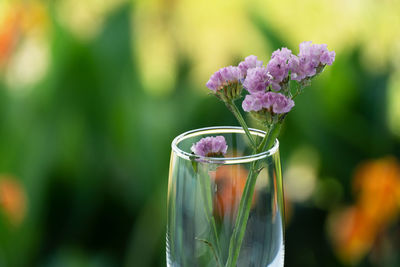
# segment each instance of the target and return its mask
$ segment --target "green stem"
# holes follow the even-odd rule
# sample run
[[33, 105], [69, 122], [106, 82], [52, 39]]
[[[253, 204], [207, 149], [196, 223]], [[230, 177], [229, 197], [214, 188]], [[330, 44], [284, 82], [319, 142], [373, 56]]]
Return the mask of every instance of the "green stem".
[[236, 118], [241, 126], [244, 130], [253, 148], [255, 148], [257, 147], [256, 143], [253, 138], [253, 137], [250, 132], [245, 121], [237, 107], [233, 101], [227, 101], [226, 104], [228, 108], [233, 114]]
[[300, 91], [296, 91], [296, 92], [292, 97], [291, 99], [294, 100], [300, 93]]
[[263, 145], [261, 149], [258, 153], [262, 153], [261, 152], [271, 148], [273, 145], [280, 132], [283, 121], [277, 123], [272, 125], [269, 130], [267, 136], [265, 144]]
[[210, 248], [214, 255], [216, 261], [219, 267], [223, 267], [222, 266], [215, 250], [211, 242], [208, 241], [208, 240], [195, 237], [195, 239], [202, 242]]
[[228, 259], [225, 266], [228, 267], [236, 267], [237, 258], [238, 258], [242, 241], [243, 241], [244, 234], [246, 227], [251, 205], [252, 196], [253, 196], [257, 173], [255, 173], [255, 164], [253, 164], [249, 172], [248, 178], [246, 183], [240, 203], [238, 212], [233, 232], [230, 240], [229, 251]]
[[266, 134], [257, 148], [255, 152], [257, 154], [261, 152], [263, 150], [265, 145], [266, 145], [268, 138], [269, 133], [271, 128], [269, 128], [268, 127], [267, 132]]
[[[260, 160], [252, 162], [248, 176], [243, 193], [239, 206], [238, 212], [235, 223], [234, 229], [230, 240], [228, 260], [227, 261], [225, 267], [236, 267], [236, 263], [238, 258], [241, 246], [244, 236], [250, 211], [252, 199], [254, 194], [254, 190], [258, 175], [258, 167]], [[257, 154], [262, 152], [267, 148], [269, 149], [273, 144], [280, 131], [281, 126], [282, 122], [278, 122], [278, 123], [271, 125], [263, 139], [261, 143], [256, 150]]]
[[[199, 181], [203, 200], [204, 200], [204, 207], [207, 221], [209, 223], [214, 241], [215, 249], [212, 249], [217, 262], [218, 266], [222, 266], [220, 259], [221, 251], [215, 220], [212, 214], [213, 209], [212, 204], [212, 194], [211, 189], [210, 178], [208, 174], [208, 170], [201, 166], [199, 166], [199, 174], [204, 174], [198, 176]], [[212, 243], [210, 241], [209, 247]]]

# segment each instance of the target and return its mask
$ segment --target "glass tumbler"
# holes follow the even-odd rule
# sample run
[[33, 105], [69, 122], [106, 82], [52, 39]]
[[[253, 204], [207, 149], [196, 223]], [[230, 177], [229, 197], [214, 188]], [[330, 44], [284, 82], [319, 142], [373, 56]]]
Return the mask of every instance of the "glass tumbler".
[[[254, 154], [243, 128], [230, 126], [205, 128], [189, 131], [178, 136], [173, 140], [169, 174], [167, 208], [166, 254], [168, 267], [223, 267], [239, 266], [244, 267], [281, 267], [284, 263], [284, 211], [282, 179], [278, 139], [270, 150], [258, 154]], [[203, 137], [223, 135], [229, 148], [224, 158], [201, 157], [194, 155], [189, 148]], [[258, 144], [266, 134], [263, 130], [250, 129], [251, 134]], [[241, 204], [247, 196], [248, 215], [244, 215], [245, 203]]]

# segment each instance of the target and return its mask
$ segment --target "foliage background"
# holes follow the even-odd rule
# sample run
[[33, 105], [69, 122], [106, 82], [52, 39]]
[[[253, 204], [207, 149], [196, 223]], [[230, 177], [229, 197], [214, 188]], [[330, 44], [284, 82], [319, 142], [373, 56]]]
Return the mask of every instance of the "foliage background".
[[1, 0], [0, 5], [0, 266], [165, 266], [166, 191], [171, 140], [180, 133], [195, 128], [218, 125], [237, 125], [232, 115], [214, 98], [208, 96], [205, 84], [211, 74], [222, 66], [236, 64], [249, 54], [256, 54], [266, 62], [274, 49], [285, 46], [297, 53], [299, 43], [306, 40], [328, 44], [328, 48], [337, 52], [336, 60], [297, 101], [287, 120], [281, 136], [281, 151], [286, 192], [287, 227], [286, 238], [286, 266], [400, 266], [400, 227], [398, 217], [400, 209], [400, 15], [400, 2], [395, 0], [344, 0], [264, 1], [114, 0], [64, 0], [50, 1], [28, 0]]

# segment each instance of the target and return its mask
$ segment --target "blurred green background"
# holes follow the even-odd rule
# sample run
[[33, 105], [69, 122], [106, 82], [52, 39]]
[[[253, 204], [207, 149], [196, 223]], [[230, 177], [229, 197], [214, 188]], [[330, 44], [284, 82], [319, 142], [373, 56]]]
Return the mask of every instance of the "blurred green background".
[[213, 72], [226, 65], [236, 64], [251, 53], [267, 62], [272, 51], [285, 45], [297, 55], [299, 43], [307, 40], [328, 44], [328, 49], [336, 51], [336, 61], [298, 98], [294, 110], [289, 114], [280, 139], [286, 197], [287, 226], [286, 237], [286, 266], [400, 266], [400, 103], [400, 2], [395, 0], [344, 1], [322, 0], [287, 1], [257, 0], [244, 1], [135, 0], [78, 0], [37, 1], [0, 0], [0, 266], [165, 266], [166, 195], [171, 141], [177, 135], [190, 129], [220, 125], [237, 125], [233, 117], [216, 98], [209, 96], [205, 83]]

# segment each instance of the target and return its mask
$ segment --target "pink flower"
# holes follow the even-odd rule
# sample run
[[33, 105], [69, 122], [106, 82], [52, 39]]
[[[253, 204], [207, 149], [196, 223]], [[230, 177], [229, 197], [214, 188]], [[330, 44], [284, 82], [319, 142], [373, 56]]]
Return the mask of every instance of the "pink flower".
[[269, 62], [267, 66], [268, 71], [271, 76], [271, 81], [270, 81], [272, 89], [276, 91], [280, 90], [281, 89], [281, 85], [280, 84], [288, 75], [289, 69], [289, 65], [288, 63], [289, 59], [292, 55], [291, 50], [285, 48], [284, 48], [274, 51]]
[[[283, 94], [270, 92], [266, 94], [274, 94], [274, 96], [273, 97], [269, 97], [269, 99], [271, 99], [268, 104], [271, 106], [272, 106], [272, 111], [277, 114], [281, 114], [288, 113], [294, 106], [294, 102], [292, 99], [285, 97]], [[264, 105], [267, 106], [267, 104]]]
[[209, 89], [216, 92], [217, 91], [230, 84], [236, 83], [240, 81], [243, 77], [241, 72], [239, 68], [237, 67], [232, 66], [228, 66], [220, 69], [212, 75], [206, 85]]
[[253, 94], [256, 93], [265, 92], [266, 88], [269, 84], [269, 82], [270, 76], [269, 76], [267, 68], [263, 67], [254, 67], [256, 68], [249, 69], [247, 73], [247, 75], [243, 83], [244, 88], [248, 91]]
[[243, 110], [247, 112], [254, 111], [260, 111], [263, 107], [262, 99], [265, 94], [263, 93], [257, 93], [259, 94], [254, 94], [246, 95], [245, 99], [243, 100], [242, 105]]
[[263, 93], [253, 94], [247, 95], [242, 103], [242, 108], [247, 112], [253, 111], [257, 112], [263, 109], [278, 114], [288, 113], [292, 109], [294, 105], [294, 101], [292, 99], [288, 98], [282, 94], [278, 93], [270, 92]]
[[308, 42], [303, 42], [299, 45], [300, 49], [298, 56], [292, 55], [289, 60], [289, 67], [291, 71], [291, 79], [294, 80], [300, 81], [308, 77], [311, 77], [317, 74], [317, 68], [321, 66], [327, 65], [331, 65], [335, 58], [335, 51], [328, 51], [326, 44], [314, 44], [310, 41]]
[[224, 137], [222, 136], [217, 136], [215, 137], [209, 137], [203, 138], [192, 146], [191, 150], [194, 154], [205, 157], [222, 157], [227, 151], [228, 146], [227, 145]]
[[244, 78], [247, 74], [247, 71], [250, 69], [257, 67], [261, 67], [263, 63], [262, 61], [257, 60], [257, 56], [251, 55], [247, 57], [246, 56], [245, 60], [239, 63], [238, 67], [240, 70]]

